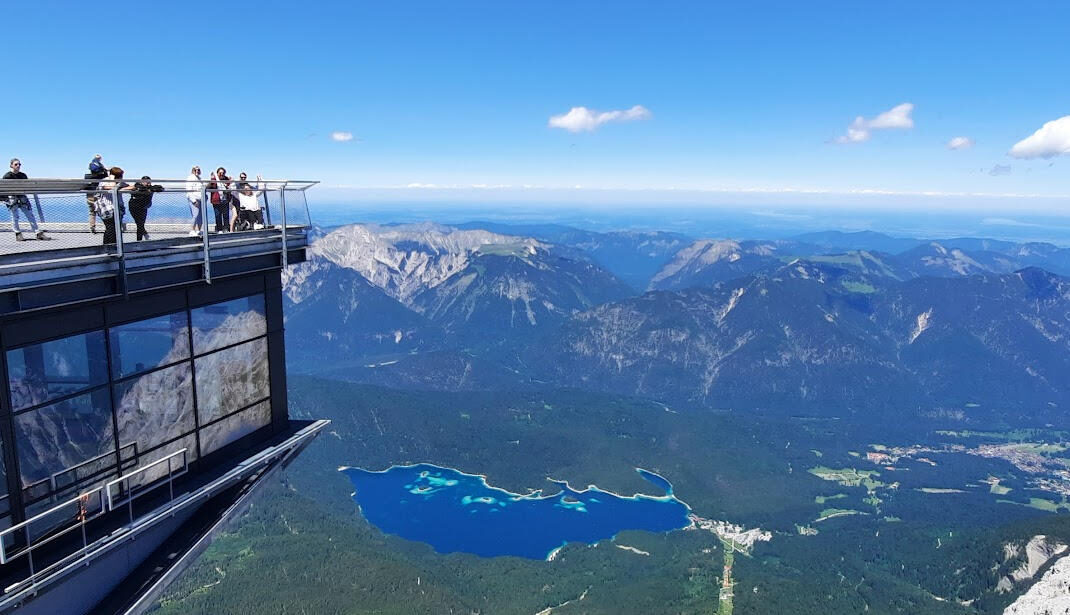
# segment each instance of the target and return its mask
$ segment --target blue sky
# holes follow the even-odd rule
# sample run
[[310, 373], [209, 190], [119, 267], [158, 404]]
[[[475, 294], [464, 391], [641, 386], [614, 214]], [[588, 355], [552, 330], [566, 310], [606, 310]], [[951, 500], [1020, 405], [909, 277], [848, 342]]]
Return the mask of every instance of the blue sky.
[[[20, 84], [5, 97], [10, 110], [0, 117], [0, 156], [20, 156], [31, 176], [78, 176], [94, 152], [140, 176], [183, 177], [192, 163], [281, 177], [323, 179], [322, 195], [329, 199], [474, 200], [589, 202], [789, 203], [942, 207], [1070, 211], [1070, 159], [1066, 156], [1021, 159], [1007, 152], [1047, 123], [1069, 116], [1070, 4], [1058, 2], [734, 3], [690, 2], [346, 2], [186, 4], [171, 9], [149, 3], [42, 2], [5, 7], [5, 80]], [[592, 130], [574, 132], [550, 123], [576, 107], [615, 115]], [[1038, 152], [1051, 154], [1070, 126], [1055, 126]], [[954, 137], [967, 137], [971, 148], [948, 149]], [[837, 143], [853, 124], [858, 142]], [[353, 135], [350, 141], [333, 141], [335, 131]]]

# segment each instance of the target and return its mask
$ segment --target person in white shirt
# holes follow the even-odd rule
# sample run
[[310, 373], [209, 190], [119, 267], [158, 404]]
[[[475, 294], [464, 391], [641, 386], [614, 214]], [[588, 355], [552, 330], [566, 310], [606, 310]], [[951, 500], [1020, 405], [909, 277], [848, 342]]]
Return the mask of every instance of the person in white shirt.
[[[256, 190], [248, 183], [243, 181], [239, 184], [240, 188], [238, 195], [238, 203], [239, 215], [242, 222], [246, 222], [254, 229], [262, 229], [264, 225], [263, 222], [263, 214], [259, 197], [263, 194], [263, 181], [261, 176], [257, 174], [257, 183]], [[240, 179], [243, 180], [247, 177], [242, 173]]]
[[187, 197], [189, 201], [192, 218], [192, 229], [189, 233], [190, 236], [199, 236], [202, 225], [203, 198], [202, 185], [200, 175], [201, 171], [199, 166], [194, 165], [189, 176], [187, 177], [186, 186]]

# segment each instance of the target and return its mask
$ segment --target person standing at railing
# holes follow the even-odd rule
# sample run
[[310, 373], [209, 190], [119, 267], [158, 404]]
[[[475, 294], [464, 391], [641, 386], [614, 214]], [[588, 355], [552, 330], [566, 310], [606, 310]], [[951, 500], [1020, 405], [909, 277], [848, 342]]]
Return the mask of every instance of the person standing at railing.
[[210, 198], [215, 214], [215, 232], [223, 232], [233, 230], [230, 218], [231, 198], [231, 178], [227, 175], [225, 167], [219, 167], [211, 176], [212, 181], [209, 185], [212, 190]]
[[[102, 161], [102, 155], [98, 153], [91, 160], [88, 166], [89, 172], [83, 177], [87, 180], [102, 180], [107, 178], [108, 174], [107, 169]], [[97, 192], [91, 192], [86, 195], [86, 199], [88, 207], [89, 225], [91, 234], [96, 234], [96, 210], [95, 203], [97, 196]], [[99, 186], [99, 182], [92, 182], [85, 185], [82, 189], [96, 191]]]
[[137, 231], [137, 241], [151, 239], [145, 227], [148, 210], [151, 206], [154, 193], [164, 191], [163, 187], [159, 185], [153, 185], [150, 177], [146, 175], [134, 184], [130, 200], [130, 212], [135, 222]]
[[[35, 232], [37, 240], [50, 240], [43, 230], [39, 230], [31, 206], [29, 199], [25, 194], [16, 194], [3, 197], [10, 212], [16, 241], [21, 241], [25, 240], [20, 228], [19, 215], [20, 211], [26, 217], [31, 227], [31, 231]], [[21, 161], [14, 157], [9, 164], [11, 170], [3, 175], [3, 179], [25, 180], [29, 177], [21, 170]]]
[[[122, 181], [124, 173], [123, 169], [117, 166], [110, 169], [108, 180], [100, 184], [100, 193], [96, 201], [96, 213], [101, 219], [105, 226], [103, 245], [116, 244], [116, 232], [125, 213], [125, 208], [121, 192], [130, 192], [134, 187]], [[113, 190], [117, 191], [118, 203], [113, 201]]]
[[196, 236], [200, 235], [202, 226], [203, 198], [202, 186], [200, 174], [201, 174], [200, 166], [194, 165], [188, 178], [185, 186], [192, 216], [192, 228], [188, 235], [192, 236]]

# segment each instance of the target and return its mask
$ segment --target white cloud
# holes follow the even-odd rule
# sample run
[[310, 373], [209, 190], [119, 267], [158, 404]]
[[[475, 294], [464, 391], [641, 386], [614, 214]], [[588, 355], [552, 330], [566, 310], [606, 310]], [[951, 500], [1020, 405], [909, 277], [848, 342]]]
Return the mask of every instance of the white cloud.
[[868, 141], [873, 130], [900, 129], [906, 129], [913, 128], [914, 124], [911, 114], [914, 108], [913, 104], [908, 102], [896, 106], [889, 110], [881, 113], [870, 120], [858, 115], [848, 128], [846, 134], [835, 139], [835, 143], [854, 143]]
[[330, 137], [333, 141], [338, 142], [345, 142], [352, 141], [354, 137], [351, 132], [341, 131], [335, 131], [331, 133]]
[[1068, 115], [1046, 123], [1030, 136], [1014, 145], [1008, 153], [1012, 156], [1018, 158], [1050, 158], [1063, 154], [1070, 154], [1070, 115]]
[[947, 144], [947, 148], [953, 150], [959, 150], [968, 149], [974, 146], [975, 142], [972, 138], [960, 136], [950, 139]]
[[558, 128], [562, 128], [570, 132], [576, 133], [585, 131], [589, 132], [593, 131], [603, 124], [611, 122], [619, 122], [649, 119], [652, 115], [650, 111], [641, 105], [636, 105], [626, 110], [616, 110], [601, 112], [581, 106], [571, 108], [567, 113], [550, 117], [547, 126]]

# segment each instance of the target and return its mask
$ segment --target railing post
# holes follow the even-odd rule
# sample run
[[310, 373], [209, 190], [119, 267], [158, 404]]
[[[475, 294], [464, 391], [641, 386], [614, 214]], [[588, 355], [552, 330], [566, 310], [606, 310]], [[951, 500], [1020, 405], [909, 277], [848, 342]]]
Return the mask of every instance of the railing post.
[[205, 282], [211, 285], [211, 272], [208, 229], [207, 218], [207, 210], [208, 202], [206, 185], [202, 182], [201, 187], [201, 204], [200, 206], [202, 226], [203, 260], [203, 269]]
[[123, 487], [127, 497], [128, 509], [130, 522], [132, 525], [134, 521], [133, 500], [133, 495], [130, 489], [129, 484], [124, 481], [124, 484], [120, 485]]
[[287, 233], [287, 217], [286, 212], [285, 189], [286, 186], [285, 181], [280, 189], [281, 216], [282, 220], [282, 267], [286, 268], [288, 264]]
[[30, 572], [30, 577], [33, 585], [36, 585], [34, 565], [32, 552], [33, 546], [30, 538], [29, 525], [24, 526], [27, 549], [27, 553]]
[[125, 299], [128, 295], [126, 271], [125, 266], [125, 258], [123, 246], [123, 232], [122, 223], [123, 213], [119, 197], [119, 185], [117, 182], [111, 191], [112, 201], [114, 209], [113, 216], [113, 222], [115, 234], [117, 254], [119, 261], [119, 275], [120, 289]]
[[169, 506], [173, 508], [174, 495], [173, 486], [173, 474], [171, 461], [173, 457], [168, 457], [168, 477], [169, 495], [170, 499], [169, 502]]
[[33, 195], [37, 211], [38, 222], [41, 224], [45, 224], [45, 219], [39, 196], [36, 192]]

